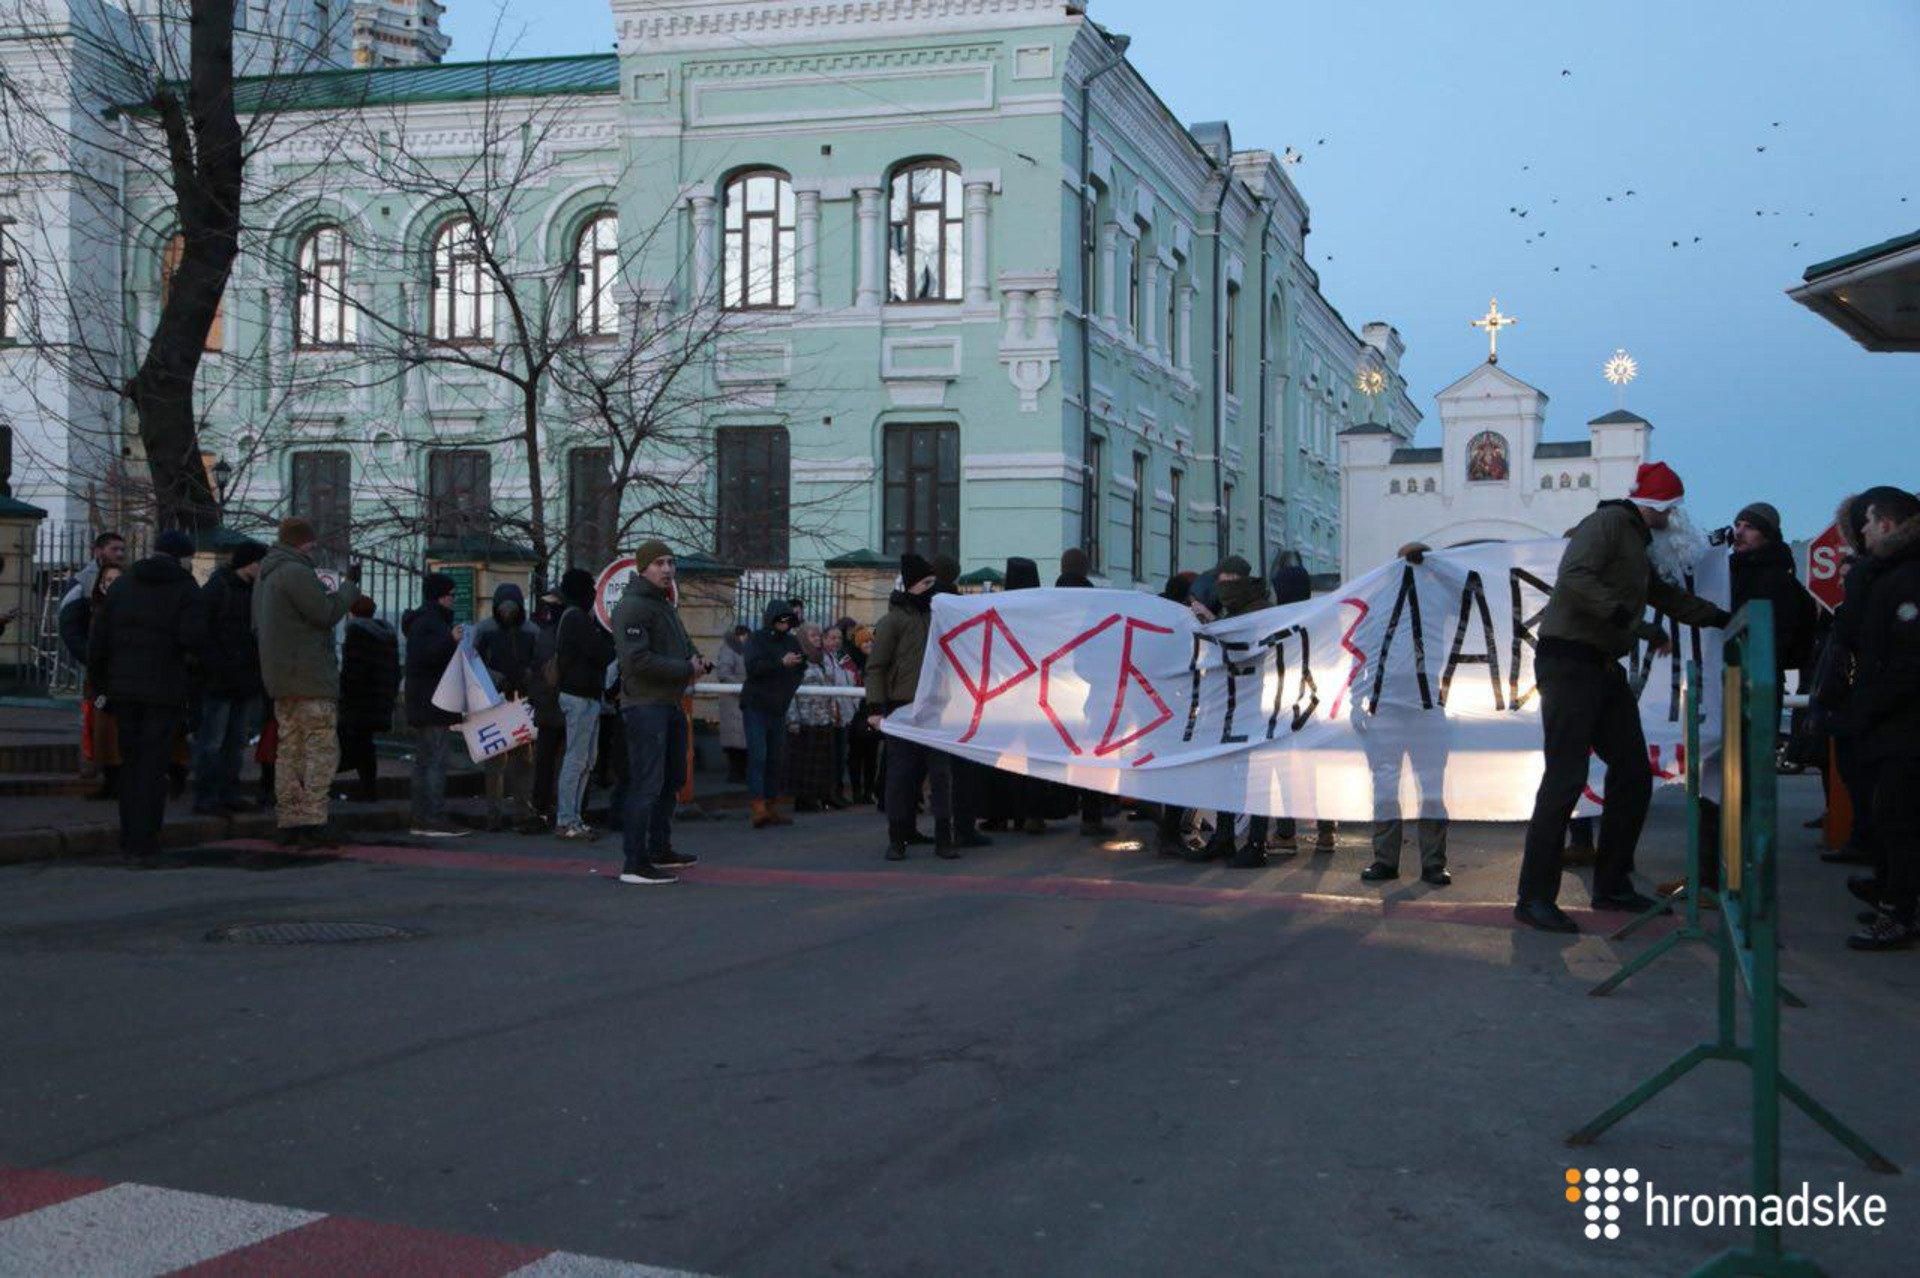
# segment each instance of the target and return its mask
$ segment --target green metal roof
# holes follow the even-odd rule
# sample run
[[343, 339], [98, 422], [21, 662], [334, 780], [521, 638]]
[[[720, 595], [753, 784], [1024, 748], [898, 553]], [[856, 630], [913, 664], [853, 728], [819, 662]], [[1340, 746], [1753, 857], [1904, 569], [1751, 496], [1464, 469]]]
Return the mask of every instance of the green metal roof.
[[1920, 230], [1912, 232], [1808, 267], [1803, 274], [1803, 281], [1809, 281], [1854, 267], [1881, 256], [1920, 246]]
[[613, 94], [619, 90], [619, 55], [607, 53], [560, 57], [447, 63], [425, 66], [333, 70], [294, 75], [243, 78], [236, 82], [236, 108], [243, 115], [263, 110], [311, 110], [565, 94]]

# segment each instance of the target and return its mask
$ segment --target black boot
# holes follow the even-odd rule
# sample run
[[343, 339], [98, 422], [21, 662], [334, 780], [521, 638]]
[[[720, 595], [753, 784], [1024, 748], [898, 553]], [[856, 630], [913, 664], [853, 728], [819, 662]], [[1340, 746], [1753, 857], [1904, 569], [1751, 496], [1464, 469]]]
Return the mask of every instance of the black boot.
[[1227, 814], [1222, 814], [1215, 819], [1219, 822], [1208, 842], [1198, 849], [1187, 853], [1187, 859], [1194, 862], [1207, 862], [1219, 859], [1231, 859], [1236, 853], [1233, 817]]
[[972, 818], [955, 818], [954, 823], [954, 845], [963, 848], [969, 848], [990, 846], [993, 842], [992, 838], [978, 831]]
[[936, 819], [935, 824], [934, 844], [936, 855], [942, 859], [959, 859], [962, 854], [954, 844], [952, 822], [947, 819]]
[[888, 841], [885, 858], [890, 861], [904, 861], [908, 855], [906, 849], [911, 828], [898, 822], [889, 822], [888, 833]]

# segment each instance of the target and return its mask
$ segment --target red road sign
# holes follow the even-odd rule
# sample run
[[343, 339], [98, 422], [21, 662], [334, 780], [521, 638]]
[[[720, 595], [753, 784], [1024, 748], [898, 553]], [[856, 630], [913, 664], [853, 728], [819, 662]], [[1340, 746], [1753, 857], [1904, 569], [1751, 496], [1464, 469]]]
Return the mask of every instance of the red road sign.
[[1844, 580], [1847, 561], [1845, 556], [1846, 542], [1837, 523], [1830, 525], [1808, 544], [1806, 587], [1820, 605], [1830, 612], [1837, 609], [1844, 597]]

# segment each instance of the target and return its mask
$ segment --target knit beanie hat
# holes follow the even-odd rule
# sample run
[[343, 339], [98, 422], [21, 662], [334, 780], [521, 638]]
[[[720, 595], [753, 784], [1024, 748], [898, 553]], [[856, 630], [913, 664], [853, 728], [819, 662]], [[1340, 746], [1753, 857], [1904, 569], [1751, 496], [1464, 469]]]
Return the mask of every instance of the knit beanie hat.
[[1736, 515], [1735, 522], [1745, 522], [1764, 533], [1771, 541], [1777, 542], [1781, 540], [1780, 514], [1773, 505], [1763, 502], [1755, 502], [1746, 506]]
[[269, 549], [263, 544], [256, 541], [248, 540], [235, 547], [231, 554], [230, 565], [236, 571], [263, 560]]
[[1663, 511], [1678, 505], [1684, 496], [1684, 487], [1678, 475], [1663, 462], [1651, 462], [1640, 465], [1635, 483], [1627, 498], [1635, 504]]
[[155, 554], [181, 559], [190, 558], [195, 552], [193, 538], [179, 529], [170, 529], [159, 534], [154, 543]]
[[956, 584], [961, 571], [961, 565], [953, 556], [942, 554], [935, 556], [932, 562], [933, 572], [939, 584], [943, 586], [951, 586]]
[[636, 566], [638, 570], [644, 570], [659, 558], [672, 556], [673, 552], [664, 541], [654, 538], [643, 542], [635, 552]]
[[424, 581], [423, 596], [426, 603], [435, 603], [448, 595], [456, 592], [457, 584], [451, 576], [435, 572], [427, 575]]
[[277, 535], [280, 542], [297, 549], [318, 540], [311, 522], [303, 518], [289, 516], [280, 522]]
[[584, 608], [592, 607], [594, 599], [595, 577], [584, 569], [570, 568], [563, 574], [559, 586], [559, 596], [569, 604]]
[[903, 589], [909, 589], [920, 581], [935, 574], [932, 564], [925, 557], [913, 552], [905, 552], [900, 557], [900, 574]]
[[377, 610], [377, 605], [371, 596], [363, 594], [356, 597], [349, 607], [349, 612], [354, 616], [360, 618], [372, 618]]

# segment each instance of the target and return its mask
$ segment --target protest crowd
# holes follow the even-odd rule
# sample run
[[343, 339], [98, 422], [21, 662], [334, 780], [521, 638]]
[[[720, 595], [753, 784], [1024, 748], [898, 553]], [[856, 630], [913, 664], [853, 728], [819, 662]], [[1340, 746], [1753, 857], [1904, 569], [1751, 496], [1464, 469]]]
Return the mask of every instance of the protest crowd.
[[[151, 556], [129, 565], [122, 539], [106, 533], [59, 610], [60, 639], [85, 669], [82, 730], [106, 799], [118, 801], [123, 852], [140, 862], [157, 855], [168, 797], [190, 793], [196, 814], [274, 809], [281, 843], [303, 849], [338, 845], [331, 804], [379, 797], [377, 739], [401, 720], [412, 734], [409, 831], [418, 838], [461, 838], [473, 829], [449, 816], [445, 784], [463, 713], [441, 690], [466, 661], [499, 700], [525, 704], [532, 739], [484, 758], [487, 829], [587, 843], [603, 835], [587, 818], [596, 783], [608, 789], [603, 826], [619, 836], [623, 885], [668, 884], [697, 857], [673, 847], [673, 816], [688, 780], [694, 684], [721, 684], [717, 731], [731, 782], [747, 787], [752, 830], [780, 829], [800, 815], [873, 804], [884, 817], [883, 857], [902, 862], [916, 846], [948, 859], [1065, 821], [1088, 840], [1113, 839], [1122, 817], [1147, 825], [1158, 856], [1253, 869], [1301, 852], [1295, 820], [1126, 801], [983, 765], [883, 731], [884, 717], [916, 701], [936, 595], [959, 592], [960, 563], [906, 552], [884, 616], [811, 619], [799, 600], [778, 600], [732, 629], [711, 657], [695, 648], [677, 608], [674, 550], [656, 539], [636, 548], [636, 570], [603, 627], [595, 611], [595, 576], [575, 566], [530, 606], [518, 585], [500, 585], [484, 618], [457, 623], [454, 579], [434, 572], [396, 625], [358, 591], [356, 568], [337, 577], [316, 567], [314, 527], [289, 516], [271, 545], [241, 544], [202, 586], [186, 568], [194, 546], [183, 532], [161, 533]], [[1784, 750], [1824, 772], [1830, 754], [1854, 815], [1851, 838], [1822, 859], [1863, 867], [1847, 884], [1862, 906], [1854, 949], [1910, 948], [1920, 929], [1920, 497], [1883, 485], [1844, 500], [1836, 518], [1851, 550], [1843, 605], [1823, 617], [1801, 584], [1775, 508], [1755, 501], [1710, 539], [1728, 555], [1732, 613], [1761, 598], [1771, 603], [1781, 687], [1809, 693]], [[1528, 822], [1514, 914], [1523, 925], [1561, 933], [1578, 927], [1557, 905], [1565, 865], [1592, 862], [1592, 907], [1631, 913], [1654, 905], [1631, 878], [1653, 785], [1636, 696], [1622, 661], [1640, 644], [1663, 651], [1669, 632], [1647, 610], [1689, 626], [1724, 627], [1731, 612], [1688, 593], [1681, 570], [1710, 540], [1686, 514], [1679, 476], [1650, 462], [1624, 498], [1603, 501], [1571, 531], [1540, 625], [1535, 660], [1546, 768]], [[1205, 623], [1308, 599], [1312, 585], [1296, 554], [1281, 552], [1266, 575], [1235, 553], [1205, 573], [1176, 572], [1161, 594]], [[1447, 887], [1447, 819], [1423, 814], [1413, 825], [1424, 884]], [[1373, 821], [1367, 882], [1399, 877], [1403, 823], [1397, 816]], [[1599, 819], [1572, 819], [1594, 756], [1607, 768], [1607, 801]], [[1065, 548], [1054, 589], [1092, 587], [1085, 553]], [[1004, 564], [1004, 591], [1039, 589], [1036, 561], [1014, 557]], [[1335, 849], [1334, 823], [1316, 822], [1312, 853]], [[261, 767], [253, 797], [240, 781], [249, 751]], [[1719, 813], [1706, 804], [1702, 846], [1714, 846]], [[1400, 557], [1417, 566], [1434, 549], [1414, 543]]]

